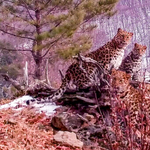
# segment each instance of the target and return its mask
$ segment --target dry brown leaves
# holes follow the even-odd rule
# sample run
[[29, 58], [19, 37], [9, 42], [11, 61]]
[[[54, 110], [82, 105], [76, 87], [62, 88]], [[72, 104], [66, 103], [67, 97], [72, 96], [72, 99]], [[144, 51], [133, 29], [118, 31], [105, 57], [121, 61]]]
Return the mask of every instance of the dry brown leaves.
[[0, 101], [0, 105], [3, 105], [7, 103], [9, 103], [13, 100], [7, 99], [1, 99]]
[[71, 148], [53, 143], [53, 133], [52, 129], [50, 125], [51, 118], [45, 117], [47, 116], [43, 113], [39, 114], [35, 113], [35, 109], [24, 108], [23, 110], [19, 111], [14, 110], [10, 109], [4, 110], [0, 110], [0, 150], [70, 150], [73, 148]]

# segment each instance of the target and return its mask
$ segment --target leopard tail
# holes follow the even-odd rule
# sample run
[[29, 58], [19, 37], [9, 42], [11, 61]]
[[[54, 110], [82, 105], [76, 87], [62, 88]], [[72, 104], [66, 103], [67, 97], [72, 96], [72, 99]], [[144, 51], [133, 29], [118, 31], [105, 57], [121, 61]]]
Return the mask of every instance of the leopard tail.
[[48, 97], [47, 98], [46, 100], [45, 98], [45, 102], [53, 102], [61, 98], [65, 92], [67, 88], [69, 80], [67, 79], [69, 78], [64, 78], [62, 81], [62, 83], [59, 89], [51, 95]]
[[62, 97], [66, 90], [69, 82], [70, 80], [69, 76], [66, 75], [65, 78], [62, 79], [62, 83], [59, 89], [56, 91], [51, 95], [45, 99], [40, 99], [42, 98], [38, 99], [39, 98], [35, 99], [26, 101], [26, 104], [29, 105], [33, 103], [38, 103], [38, 104], [42, 103], [46, 103], [53, 102]]

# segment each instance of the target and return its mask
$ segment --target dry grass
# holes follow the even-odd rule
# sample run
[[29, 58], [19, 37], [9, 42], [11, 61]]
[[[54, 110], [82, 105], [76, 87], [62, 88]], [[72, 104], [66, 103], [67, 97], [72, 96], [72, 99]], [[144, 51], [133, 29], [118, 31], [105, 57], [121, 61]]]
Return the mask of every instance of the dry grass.
[[36, 110], [25, 108], [24, 109], [20, 111], [16, 111], [11, 109], [3, 110], [0, 111], [0, 150], [69, 150], [73, 149], [65, 146], [61, 146], [53, 142], [53, 133], [52, 129], [50, 125], [51, 118], [47, 118], [44, 113], [39, 114], [35, 113], [35, 111]]
[[0, 105], [3, 105], [7, 103], [9, 103], [13, 100], [7, 99], [1, 99], [0, 101]]
[[[117, 142], [111, 145], [112, 146], [112, 150], [135, 150], [150, 150], [150, 111], [149, 113], [150, 109], [149, 107], [146, 111], [145, 106], [148, 104], [150, 104], [150, 99], [145, 92], [144, 86], [143, 88], [142, 86], [141, 95], [142, 99], [139, 103], [139, 107], [138, 111], [139, 113], [137, 118], [137, 123], [134, 128], [130, 121], [130, 117], [129, 113], [130, 109], [129, 106], [125, 105], [120, 99], [116, 99], [111, 103], [113, 108], [112, 110], [112, 114], [111, 114], [114, 121], [114, 125], [112, 129], [115, 134]], [[121, 129], [121, 125], [122, 127], [125, 133], [122, 133]], [[146, 102], [145, 100], [144, 97], [147, 97]], [[117, 121], [121, 120], [121, 122], [120, 123]], [[147, 118], [146, 116], [147, 114]]]

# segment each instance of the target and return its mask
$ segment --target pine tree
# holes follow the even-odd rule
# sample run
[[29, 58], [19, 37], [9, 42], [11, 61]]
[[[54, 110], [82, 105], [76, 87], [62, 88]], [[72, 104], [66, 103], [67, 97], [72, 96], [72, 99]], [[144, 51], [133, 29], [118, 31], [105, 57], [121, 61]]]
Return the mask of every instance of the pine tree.
[[[4, 34], [11, 36], [17, 39], [21, 39], [23, 42], [28, 44], [28, 47], [25, 49], [21, 49], [21, 51], [28, 51], [32, 53], [33, 58], [35, 62], [35, 78], [41, 79], [42, 75], [42, 62], [45, 57], [50, 57], [51, 52], [54, 52], [64, 58], [69, 58], [79, 52], [87, 50], [91, 47], [91, 43], [90, 36], [89, 32], [96, 26], [92, 24], [92, 19], [101, 15], [102, 17], [109, 16], [113, 15], [116, 11], [114, 8], [118, 0], [6, 0], [8, 1], [2, 0], [0, 2], [0, 31]], [[19, 48], [15, 50], [20, 50]], [[5, 47], [0, 47], [1, 48]]]

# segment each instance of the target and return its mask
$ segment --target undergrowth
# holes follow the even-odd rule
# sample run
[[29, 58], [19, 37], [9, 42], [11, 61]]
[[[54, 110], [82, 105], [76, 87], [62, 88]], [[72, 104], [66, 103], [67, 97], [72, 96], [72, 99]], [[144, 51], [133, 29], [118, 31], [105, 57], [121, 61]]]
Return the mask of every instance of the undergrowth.
[[[144, 101], [144, 97], [150, 104], [150, 98], [145, 92], [144, 85], [141, 90], [141, 92], [142, 102], [139, 103], [140, 107], [138, 108], [140, 108], [137, 120], [136, 129], [134, 128], [130, 121], [130, 117], [128, 113], [129, 112], [129, 108], [125, 105], [126, 104], [119, 99], [120, 98], [114, 97], [116, 98], [112, 101], [111, 99], [111, 105], [112, 109], [111, 116], [113, 124], [112, 128], [111, 126], [112, 134], [113, 132], [115, 138], [112, 139], [110, 135], [108, 133], [107, 136], [108, 141], [104, 144], [108, 146], [107, 147], [106, 149], [113, 150], [150, 150], [150, 123], [150, 112], [147, 112], [145, 111], [144, 106], [146, 105]], [[148, 115], [149, 115], [149, 117], [145, 117]], [[148, 111], [150, 110], [150, 107], [149, 109]]]
[[32, 109], [24, 108], [23, 110], [19, 111], [14, 110], [10, 109], [0, 111], [0, 150], [71, 150], [72, 148], [61, 145], [54, 143], [53, 138], [53, 131], [50, 125], [51, 118], [45, 117], [47, 116], [43, 113], [38, 114]]

